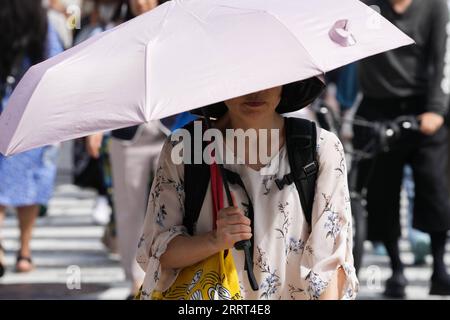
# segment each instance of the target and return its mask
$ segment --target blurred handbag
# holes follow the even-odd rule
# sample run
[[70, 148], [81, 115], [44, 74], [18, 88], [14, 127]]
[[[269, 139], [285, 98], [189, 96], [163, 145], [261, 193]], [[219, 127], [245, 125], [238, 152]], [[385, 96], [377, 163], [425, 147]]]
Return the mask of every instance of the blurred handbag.
[[74, 185], [83, 188], [92, 188], [99, 191], [99, 193], [104, 194], [106, 193], [105, 188], [103, 177], [102, 166], [102, 162], [101, 158], [96, 159], [91, 157], [86, 150], [86, 145], [85, 138], [74, 139], [73, 148], [73, 165], [72, 176]]

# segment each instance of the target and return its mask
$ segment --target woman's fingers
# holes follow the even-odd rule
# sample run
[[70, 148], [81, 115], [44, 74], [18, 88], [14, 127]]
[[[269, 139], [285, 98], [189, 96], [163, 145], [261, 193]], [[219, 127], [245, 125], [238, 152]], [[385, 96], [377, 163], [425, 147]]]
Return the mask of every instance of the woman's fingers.
[[231, 236], [233, 241], [233, 245], [238, 242], [244, 240], [250, 240], [252, 238], [252, 234], [250, 233], [238, 233], [240, 234], [235, 234]]
[[239, 209], [233, 208], [231, 208], [235, 210], [224, 210], [219, 214], [218, 219], [217, 221], [225, 225], [230, 225], [239, 224], [250, 225], [251, 223], [250, 219], [244, 215], [242, 211]]
[[219, 216], [225, 216], [237, 214], [243, 214], [242, 210], [236, 207], [227, 207], [229, 208], [224, 208], [219, 211]]
[[231, 193], [233, 203], [233, 207], [224, 208], [219, 212], [216, 223], [217, 227], [217, 235], [219, 243], [221, 248], [226, 249], [232, 248], [234, 244], [240, 241], [252, 239], [252, 235], [251, 222], [249, 218], [245, 216], [243, 211], [237, 207], [236, 199], [233, 193]]
[[218, 218], [227, 219], [230, 217], [237, 215], [240, 216], [245, 217], [244, 212], [239, 208], [233, 207], [229, 207], [221, 210], [219, 212]]
[[251, 227], [247, 225], [243, 225], [241, 224], [239, 225], [230, 225], [226, 227], [226, 232], [228, 232], [230, 234], [250, 233], [252, 232]]
[[[248, 240], [252, 238], [252, 233], [248, 226], [233, 226], [232, 230], [229, 229], [230, 225], [228, 228], [221, 229], [217, 229], [215, 237], [216, 244], [219, 250], [223, 250], [232, 248], [237, 242], [244, 240]], [[235, 233], [231, 232], [234, 231]]]

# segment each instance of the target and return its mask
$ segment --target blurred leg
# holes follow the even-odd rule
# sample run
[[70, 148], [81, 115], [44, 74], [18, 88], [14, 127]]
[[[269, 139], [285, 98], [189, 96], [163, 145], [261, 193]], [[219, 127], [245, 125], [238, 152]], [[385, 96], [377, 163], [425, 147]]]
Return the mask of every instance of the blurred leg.
[[434, 136], [420, 136], [418, 139], [418, 146], [413, 155], [411, 164], [413, 169], [415, 188], [414, 212], [413, 227], [426, 233], [443, 232], [450, 230], [450, 209], [448, 180], [446, 179], [448, 150], [447, 139], [447, 128], [442, 127]]
[[5, 271], [4, 260], [4, 249], [2, 245], [1, 229], [2, 229], [3, 222], [6, 210], [7, 209], [3, 206], [0, 206], [0, 277], [2, 277], [3, 276]]
[[388, 253], [390, 260], [392, 270], [392, 274], [390, 278], [386, 282], [384, 294], [385, 296], [395, 298], [403, 298], [405, 295], [405, 287], [407, 286], [408, 282], [404, 275], [404, 266], [401, 260], [398, 239], [394, 240], [385, 241], [384, 244]]
[[143, 197], [143, 194], [139, 187], [143, 173], [140, 174], [142, 167], [134, 162], [138, 160], [135, 156], [131, 157], [129, 153], [133, 151], [132, 146], [127, 146], [121, 141], [113, 138], [111, 142], [111, 158], [114, 190], [113, 195], [114, 199], [117, 236], [118, 251], [121, 257], [121, 263], [125, 274], [126, 280], [130, 282], [132, 289], [139, 278], [143, 279], [143, 272], [139, 276], [135, 260], [135, 249], [139, 236], [139, 227], [142, 226], [144, 214], [139, 208], [142, 204], [138, 205], [136, 201], [139, 196]]
[[444, 259], [445, 254], [446, 250], [445, 250], [447, 239], [447, 232], [436, 232], [430, 234], [431, 238], [431, 243], [433, 259], [433, 274], [431, 279], [431, 283], [430, 294], [435, 295], [450, 295], [450, 276], [447, 271], [446, 266]]
[[400, 252], [399, 247], [398, 240], [392, 240], [388, 241], [385, 241], [384, 244], [386, 248], [388, 254], [390, 258], [391, 267], [393, 275], [400, 273], [403, 273], [404, 269], [404, 266], [400, 258]]
[[38, 216], [40, 207], [37, 205], [30, 206], [18, 207], [18, 215], [20, 234], [20, 248], [18, 253], [18, 257], [22, 257], [26, 259], [18, 259], [16, 267], [17, 271], [24, 272], [30, 271], [32, 268], [32, 263], [27, 259], [31, 258], [31, 251], [30, 244], [33, 230], [36, 219]]
[[412, 223], [413, 225], [414, 200], [415, 196], [415, 186], [413, 178], [413, 174], [411, 166], [406, 165], [404, 169], [403, 187], [406, 192], [408, 200], [407, 213], [408, 237], [414, 257], [414, 265], [426, 265], [425, 257], [431, 252], [430, 245], [430, 238], [428, 234], [413, 228]]
[[403, 167], [405, 162], [403, 150], [396, 149], [387, 153], [383, 153], [377, 156], [373, 165], [373, 170], [369, 177], [367, 198], [368, 220], [368, 239], [374, 241], [381, 241], [385, 246], [390, 259], [392, 274], [390, 278], [386, 281], [384, 295], [388, 297], [399, 298], [404, 297], [407, 281], [403, 273], [403, 264], [400, 257], [398, 242], [401, 235], [400, 218], [400, 195], [403, 172]]
[[438, 232], [436, 233], [431, 233], [432, 245], [432, 251], [434, 260], [433, 269], [433, 277], [440, 280], [444, 280], [450, 283], [450, 279], [446, 269], [446, 265], [444, 261], [445, 249], [447, 238], [447, 232]]
[[4, 219], [6, 212], [6, 207], [1, 205], [0, 206], [0, 242], [2, 239], [1, 231], [3, 224]]
[[[2, 235], [2, 231], [3, 223], [6, 212], [6, 207], [0, 205], [0, 245], [1, 247]], [[1, 259], [0, 261], [1, 263]]]
[[447, 167], [448, 148], [447, 139], [447, 128], [443, 127], [433, 136], [421, 136], [419, 140], [420, 144], [413, 157], [413, 162], [414, 178], [416, 186], [416, 191], [414, 211], [414, 226], [418, 229], [430, 233], [433, 259], [433, 275], [431, 281], [431, 288], [430, 293], [435, 294], [446, 295], [450, 294], [450, 278], [446, 270], [444, 258], [447, 232], [450, 228], [450, 209], [448, 181], [446, 177]]
[[383, 243], [389, 256], [392, 270], [392, 275], [386, 282], [384, 294], [389, 297], [400, 298], [404, 296], [407, 283], [406, 279], [403, 274], [403, 265], [400, 256], [398, 245], [398, 240], [401, 236], [400, 219], [400, 195], [406, 151], [402, 148], [396, 148], [387, 153], [381, 153], [376, 156], [374, 160], [361, 162], [358, 168], [359, 172], [357, 186], [358, 190], [362, 190], [367, 187], [368, 235], [368, 240]]
[[149, 188], [149, 180], [154, 163], [154, 158], [159, 155], [165, 136], [160, 132], [158, 128], [153, 128], [149, 125], [133, 143], [120, 141], [114, 138], [111, 141], [111, 159], [113, 176], [115, 215], [117, 230], [117, 237], [118, 249], [127, 280], [131, 282], [131, 289], [133, 294], [136, 293], [143, 281], [144, 273], [137, 263], [136, 258], [137, 247], [146, 211]]

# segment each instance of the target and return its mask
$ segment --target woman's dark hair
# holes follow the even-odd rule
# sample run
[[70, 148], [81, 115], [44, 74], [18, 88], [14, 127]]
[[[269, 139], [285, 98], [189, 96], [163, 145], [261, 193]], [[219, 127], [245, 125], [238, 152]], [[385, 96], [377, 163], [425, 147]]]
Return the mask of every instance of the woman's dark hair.
[[[124, 22], [132, 19], [135, 17], [131, 9], [130, 0], [121, 0], [121, 5], [119, 5], [115, 14], [114, 13], [113, 21], [118, 22]], [[160, 5], [171, 0], [159, 0], [157, 5]]]
[[0, 82], [4, 82], [9, 74], [18, 56], [22, 55], [26, 56], [30, 59], [32, 64], [44, 61], [47, 31], [47, 14], [40, 1], [36, 0], [2, 0], [0, 7]]

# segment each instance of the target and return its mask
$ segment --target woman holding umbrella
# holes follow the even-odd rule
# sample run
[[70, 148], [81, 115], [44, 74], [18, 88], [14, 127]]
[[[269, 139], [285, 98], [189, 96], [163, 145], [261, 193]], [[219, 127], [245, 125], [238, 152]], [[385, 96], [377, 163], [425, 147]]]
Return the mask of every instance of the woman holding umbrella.
[[[203, 201], [195, 235], [185, 236], [182, 219], [186, 213], [182, 206], [184, 196], [196, 188], [184, 187], [184, 167], [175, 163], [170, 155], [176, 144], [167, 142], [161, 154], [159, 168], [154, 181], [137, 259], [146, 273], [142, 294], [146, 297], [171, 285], [179, 269], [201, 261], [219, 251], [231, 252], [235, 260], [244, 298], [354, 298], [357, 287], [351, 253], [351, 227], [344, 158], [341, 145], [335, 137], [325, 131], [308, 130], [319, 139], [308, 139], [311, 153], [317, 160], [312, 167], [302, 167], [309, 178], [309, 169], [314, 167], [317, 178], [309, 208], [302, 213], [303, 204], [287, 176], [292, 175], [286, 157], [285, 141], [292, 146], [292, 135], [284, 133], [284, 129], [295, 128], [280, 115], [303, 107], [312, 100], [311, 91], [299, 90], [289, 95], [288, 84], [318, 76], [344, 65], [371, 55], [413, 43], [410, 39], [358, 0], [344, 0], [337, 6], [333, 0], [266, 0], [226, 0], [204, 1], [176, 0], [167, 3], [111, 31], [100, 35], [65, 54], [33, 69], [11, 97], [10, 104], [21, 107], [18, 112], [6, 112], [0, 119], [0, 151], [4, 154], [13, 154], [38, 146], [104, 130], [116, 129], [160, 119], [185, 111], [223, 101], [220, 114], [212, 115], [216, 129], [264, 129], [282, 133], [271, 144], [281, 160], [278, 172], [263, 177], [260, 173], [272, 162], [261, 159], [256, 163], [226, 164], [224, 168], [243, 180], [242, 186], [230, 186], [235, 198], [234, 205], [229, 190], [225, 187], [229, 209], [220, 205], [220, 183], [215, 183], [218, 199], [212, 211], [210, 201]], [[254, 276], [250, 285], [243, 273], [245, 269], [242, 253], [230, 249], [235, 243], [247, 239], [254, 243]], [[249, 222], [238, 208], [251, 200], [254, 204], [254, 228], [253, 232], [249, 230]], [[377, 26], [368, 25], [365, 17], [369, 13], [377, 18]], [[49, 98], [50, 88], [60, 88], [57, 96]], [[195, 200], [200, 202], [216, 194], [209, 192]], [[95, 90], [86, 85], [86, 78], [97, 84]], [[212, 225], [212, 212], [218, 212], [217, 223]], [[37, 109], [40, 101], [46, 101], [46, 107]], [[43, 121], [40, 129], [33, 126], [36, 121]], [[62, 80], [70, 75], [70, 87]], [[245, 260], [252, 256], [245, 249]], [[249, 149], [241, 148], [240, 152], [251, 153]], [[262, 138], [258, 130], [256, 139]]]
[[[321, 129], [317, 131], [317, 158], [319, 167], [311, 225], [304, 219], [300, 199], [291, 188], [278, 189], [275, 180], [290, 172], [286, 148], [285, 119], [280, 113], [295, 111], [313, 98], [300, 93], [289, 97], [283, 93], [285, 88], [280, 86], [225, 101], [221, 108], [213, 107], [205, 109], [219, 119], [212, 125], [223, 132], [227, 129], [257, 129], [258, 134], [263, 129], [280, 132], [279, 140], [270, 143], [279, 143], [280, 148], [274, 152], [268, 164], [259, 161], [255, 164], [248, 162], [250, 150], [247, 144], [245, 151], [245, 164], [224, 164], [225, 169], [240, 176], [246, 189], [230, 184], [235, 205], [218, 211], [215, 229], [212, 225], [211, 187], [207, 191], [197, 223], [195, 236], [186, 236], [186, 229], [183, 225], [183, 207], [178, 200], [184, 198], [183, 182], [184, 178], [183, 165], [175, 165], [172, 159], [173, 142], [167, 141], [161, 154], [157, 176], [150, 194], [150, 199], [138, 256], [138, 260], [147, 272], [143, 290], [148, 297], [155, 290], [166, 291], [175, 280], [180, 269], [197, 263], [223, 250], [231, 250], [236, 266], [242, 298], [247, 299], [355, 299], [358, 283], [353, 265], [351, 217], [343, 148], [337, 137], [331, 133]], [[259, 286], [259, 290], [253, 290], [245, 273], [244, 255], [233, 248], [238, 241], [253, 239], [254, 252], [254, 274]], [[254, 225], [252, 230], [250, 221], [241, 209], [248, 200], [247, 193], [254, 206]], [[275, 158], [279, 160], [279, 170], [272, 176], [262, 174], [262, 170], [272, 165]]]

